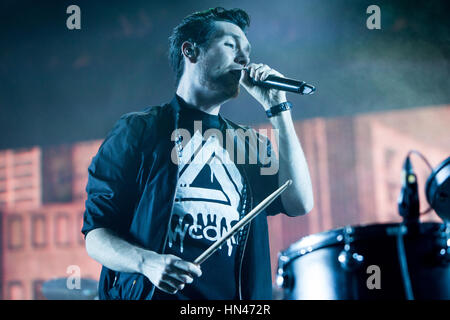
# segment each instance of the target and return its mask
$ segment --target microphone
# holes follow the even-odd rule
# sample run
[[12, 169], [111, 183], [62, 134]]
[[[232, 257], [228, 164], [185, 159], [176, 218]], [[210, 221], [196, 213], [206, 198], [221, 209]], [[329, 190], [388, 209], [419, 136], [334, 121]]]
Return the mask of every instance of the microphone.
[[[315, 87], [305, 82], [287, 78], [280, 77], [272, 75], [270, 75], [263, 81], [256, 81], [249, 77], [250, 81], [253, 85], [269, 88], [277, 89], [279, 90], [291, 92], [303, 95], [308, 95], [314, 93], [316, 89]], [[244, 70], [249, 71], [245, 67]]]
[[412, 167], [409, 154], [405, 160], [403, 165], [402, 174], [402, 179], [403, 181], [401, 191], [398, 200], [398, 207], [399, 213], [403, 218], [405, 222], [418, 222], [420, 214], [419, 209], [419, 202], [418, 189], [417, 178]]

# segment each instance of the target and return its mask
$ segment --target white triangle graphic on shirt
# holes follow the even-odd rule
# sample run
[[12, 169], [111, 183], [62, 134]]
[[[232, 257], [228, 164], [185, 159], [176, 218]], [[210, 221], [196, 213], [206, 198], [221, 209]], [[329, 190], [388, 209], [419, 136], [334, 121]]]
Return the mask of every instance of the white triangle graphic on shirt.
[[[182, 194], [183, 198], [196, 199], [204, 201], [219, 201], [224, 202], [236, 208], [241, 196], [238, 190], [242, 190], [243, 187], [240, 173], [236, 166], [230, 159], [228, 152], [219, 143], [216, 137], [210, 136], [202, 147], [203, 137], [197, 130], [192, 138], [183, 149], [179, 164], [182, 172], [179, 178], [179, 187], [183, 188]], [[222, 189], [220, 190], [192, 187], [190, 186], [205, 165], [209, 165], [212, 173], [216, 178]], [[226, 195], [223, 191], [227, 191]]]

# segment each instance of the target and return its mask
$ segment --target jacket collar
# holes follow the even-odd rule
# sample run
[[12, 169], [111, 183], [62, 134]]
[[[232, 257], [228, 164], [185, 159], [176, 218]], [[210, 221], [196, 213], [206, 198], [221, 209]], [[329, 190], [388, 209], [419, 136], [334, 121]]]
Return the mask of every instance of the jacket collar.
[[[164, 106], [170, 110], [168, 110], [174, 120], [174, 128], [177, 129], [178, 127], [179, 112], [181, 108], [181, 107], [177, 98], [176, 94], [175, 93], [172, 99], [169, 103]], [[226, 125], [226, 129], [235, 129], [239, 128], [243, 130], [247, 129], [242, 126], [237, 124], [225, 118], [219, 113], [219, 117], [221, 121], [223, 121]]]

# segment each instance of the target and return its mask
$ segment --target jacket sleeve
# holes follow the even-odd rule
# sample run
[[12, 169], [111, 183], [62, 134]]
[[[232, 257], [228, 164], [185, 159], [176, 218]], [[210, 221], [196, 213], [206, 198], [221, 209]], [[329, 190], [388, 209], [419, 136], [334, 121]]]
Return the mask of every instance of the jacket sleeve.
[[86, 236], [89, 231], [98, 228], [109, 228], [119, 233], [123, 233], [128, 229], [137, 199], [137, 187], [136, 178], [139, 170], [140, 162], [139, 147], [145, 123], [133, 114], [126, 114], [119, 120], [103, 142], [88, 169], [88, 182], [86, 187], [87, 197], [85, 204], [84, 220], [81, 232]]
[[[279, 188], [278, 178], [279, 166], [278, 158], [272, 148], [271, 142], [269, 138], [261, 134], [257, 133], [258, 145], [258, 163], [260, 184], [259, 182], [255, 189], [263, 195], [262, 200]], [[280, 195], [265, 209], [268, 216], [269, 215], [275, 215], [281, 213], [287, 213], [282, 203]]]

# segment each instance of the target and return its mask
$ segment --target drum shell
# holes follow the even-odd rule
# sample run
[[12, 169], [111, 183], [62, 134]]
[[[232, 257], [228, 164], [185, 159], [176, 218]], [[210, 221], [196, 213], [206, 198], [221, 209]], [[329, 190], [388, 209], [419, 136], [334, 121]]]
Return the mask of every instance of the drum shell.
[[[382, 299], [406, 299], [404, 285], [398, 257], [397, 238], [397, 232], [393, 232], [401, 227], [397, 224], [387, 224], [353, 227], [354, 233], [349, 247], [351, 252], [363, 257], [360, 265], [351, 270], [344, 268], [339, 260], [339, 255], [345, 252], [344, 229], [335, 230], [322, 234], [322, 239], [306, 247], [296, 244], [280, 255], [279, 274], [283, 281], [283, 287], [284, 299], [322, 299], [339, 300]], [[409, 230], [403, 237], [404, 246], [413, 295], [415, 299], [450, 299], [450, 270], [448, 258], [448, 238], [445, 234], [443, 225], [428, 223], [419, 225], [418, 230]], [[370, 278], [375, 272], [368, 266], [375, 266], [379, 268], [379, 289], [371, 287], [368, 282], [374, 283]], [[308, 251], [303, 254], [297, 254], [303, 251]]]

